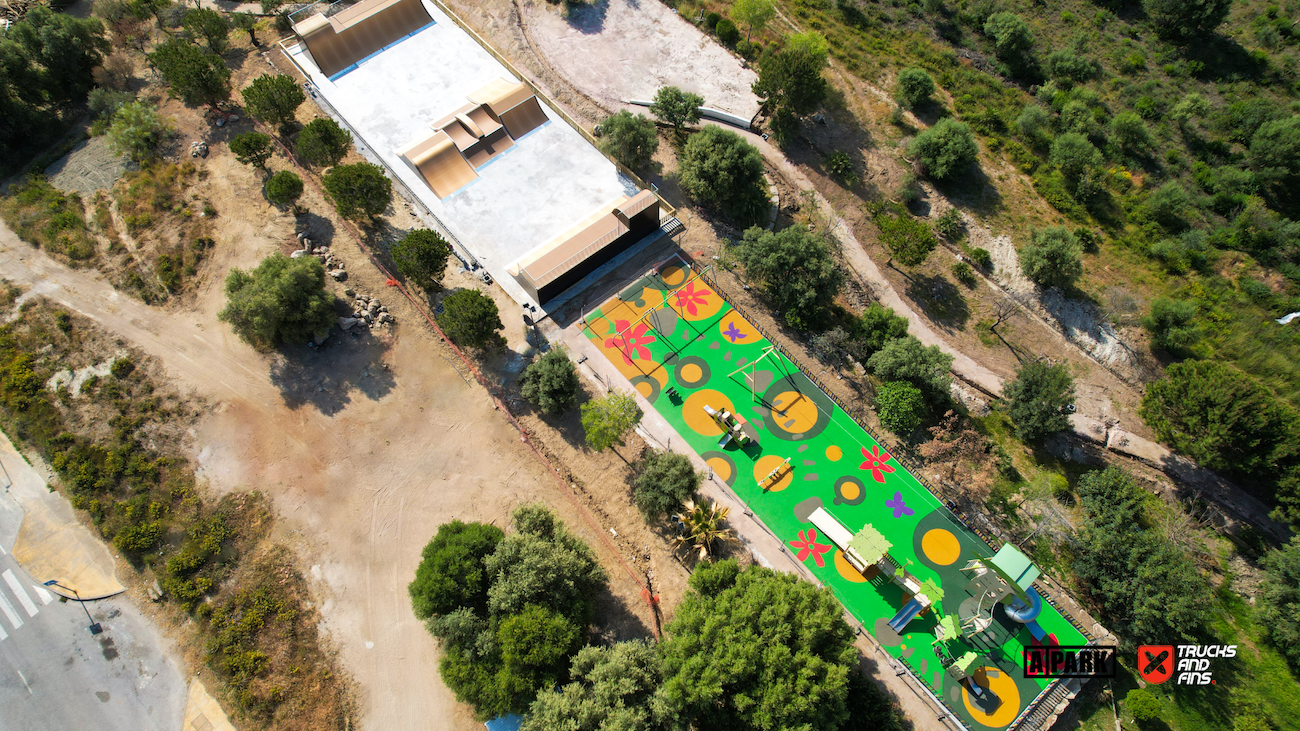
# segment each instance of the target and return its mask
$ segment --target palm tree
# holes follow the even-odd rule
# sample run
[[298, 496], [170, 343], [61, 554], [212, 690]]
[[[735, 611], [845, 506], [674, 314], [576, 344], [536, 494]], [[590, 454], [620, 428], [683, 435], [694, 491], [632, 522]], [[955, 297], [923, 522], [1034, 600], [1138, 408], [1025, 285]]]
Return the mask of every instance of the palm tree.
[[699, 552], [698, 560], [702, 560], [712, 555], [714, 541], [735, 541], [736, 537], [732, 529], [722, 527], [729, 513], [729, 507], [720, 507], [715, 503], [697, 503], [689, 499], [684, 502], [684, 511], [673, 516], [684, 526], [683, 533], [674, 539], [674, 546], [690, 544]]

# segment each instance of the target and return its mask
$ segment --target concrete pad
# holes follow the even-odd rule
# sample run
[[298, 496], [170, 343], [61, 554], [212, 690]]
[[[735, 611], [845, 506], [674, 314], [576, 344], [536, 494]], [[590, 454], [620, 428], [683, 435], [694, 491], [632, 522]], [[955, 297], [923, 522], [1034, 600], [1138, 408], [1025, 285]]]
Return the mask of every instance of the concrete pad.
[[208, 692], [200, 680], [194, 679], [190, 685], [187, 700], [182, 731], [235, 731], [235, 727], [230, 722], [218, 703]]
[[1083, 439], [1097, 444], [1106, 445], [1108, 436], [1106, 422], [1077, 413], [1068, 416], [1072, 431]]
[[1166, 447], [1124, 430], [1116, 429], [1110, 432], [1106, 446], [1113, 451], [1133, 457], [1158, 468], [1165, 468], [1174, 458], [1173, 453]]
[[517, 302], [531, 301], [505, 271], [517, 259], [586, 218], [613, 199], [638, 193], [636, 183], [620, 174], [614, 164], [543, 103], [548, 122], [517, 139], [514, 145], [477, 170], [478, 178], [446, 198], [440, 200], [416, 170], [403, 161], [397, 152], [433, 133], [430, 125], [466, 105], [468, 95], [497, 79], [520, 81], [441, 10], [425, 3], [435, 23], [366, 60], [355, 69], [331, 80], [323, 75], [298, 45], [287, 46], [291, 60], [310, 77], [318, 92], [356, 134], [357, 151], [381, 161], [435, 215]]
[[116, 579], [114, 556], [107, 546], [90, 530], [78, 522], [69, 503], [62, 495], [49, 491], [46, 481], [17, 451], [6, 435], [0, 433], [0, 463], [11, 482], [0, 503], [8, 503], [0, 513], [13, 516], [15, 506], [23, 514], [16, 536], [2, 532], [12, 521], [0, 520], [0, 545], [11, 546], [11, 554], [36, 581], [56, 580], [77, 593], [52, 586], [49, 590], [68, 598], [99, 599], [123, 592], [124, 588]]

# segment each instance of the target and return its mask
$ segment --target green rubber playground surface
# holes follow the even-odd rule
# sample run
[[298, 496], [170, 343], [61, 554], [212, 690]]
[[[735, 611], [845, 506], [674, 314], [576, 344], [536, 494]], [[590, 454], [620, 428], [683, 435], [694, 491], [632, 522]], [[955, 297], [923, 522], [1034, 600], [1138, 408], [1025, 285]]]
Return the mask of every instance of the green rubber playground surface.
[[[905, 664], [970, 728], [1007, 728], [1048, 685], [1047, 680], [1023, 677], [1022, 648], [1038, 645], [1026, 627], [1007, 618], [998, 606], [992, 628], [975, 638], [948, 640], [946, 650], [953, 657], [976, 652], [975, 675], [1002, 701], [997, 705], [979, 705], [966, 689], [946, 674], [934, 649], [935, 627], [943, 613], [956, 615], [962, 602], [978, 600], [965, 590], [970, 577], [959, 570], [971, 559], [992, 556], [992, 548], [952, 515], [933, 494], [789, 360], [705, 281], [680, 263], [670, 263], [639, 280], [587, 316], [585, 334], [728, 485], [891, 654]], [[887, 625], [907, 601], [902, 588], [881, 574], [867, 578], [848, 563], [841, 552], [805, 518], [821, 506], [854, 534], [869, 523], [889, 541], [891, 559], [920, 581], [934, 584], [942, 598], [904, 627], [901, 636]], [[1083, 645], [1086, 638], [1045, 601], [1037, 622], [1060, 645]], [[704, 406], [742, 416], [755, 440], [719, 446], [724, 430], [705, 412]], [[776, 469], [777, 478], [760, 485]]]

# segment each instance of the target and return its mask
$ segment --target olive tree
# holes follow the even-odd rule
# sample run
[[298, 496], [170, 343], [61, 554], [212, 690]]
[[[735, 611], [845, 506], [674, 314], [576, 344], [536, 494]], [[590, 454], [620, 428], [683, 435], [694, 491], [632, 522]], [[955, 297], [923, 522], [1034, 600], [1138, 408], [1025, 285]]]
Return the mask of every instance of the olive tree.
[[657, 91], [650, 110], [653, 115], [665, 123], [670, 125], [679, 135], [686, 125], [698, 122], [700, 118], [699, 108], [703, 105], [704, 99], [696, 94], [685, 92], [674, 86], [664, 86]]
[[909, 154], [918, 158], [927, 175], [938, 180], [949, 179], [966, 170], [977, 160], [978, 149], [973, 133], [968, 125], [950, 118], [944, 118], [933, 126], [919, 134], [909, 146]]
[[558, 348], [552, 348], [543, 356], [529, 365], [523, 372], [520, 383], [522, 396], [545, 413], [555, 417], [562, 414], [576, 403], [580, 388], [579, 380], [576, 368], [565, 352]]
[[328, 329], [335, 321], [334, 297], [325, 289], [325, 272], [322, 264], [314, 257], [290, 258], [276, 252], [265, 259], [252, 272], [233, 268], [225, 280], [226, 306], [218, 315], [220, 320], [229, 323], [239, 337], [261, 351], [282, 343], [301, 343]]
[[1065, 227], [1057, 226], [1034, 231], [1031, 242], [1020, 253], [1022, 272], [1026, 277], [1040, 286], [1066, 288], [1072, 286], [1082, 274], [1082, 247], [1073, 233]]
[[898, 97], [903, 105], [909, 108], [915, 108], [929, 101], [936, 88], [932, 77], [922, 69], [914, 67], [909, 67], [900, 72], [898, 78]]
[[756, 224], [764, 219], [769, 209], [768, 194], [761, 153], [737, 134], [717, 126], [708, 126], [689, 138], [679, 161], [678, 181], [684, 191], [699, 203], [719, 210], [741, 226]]
[[649, 163], [658, 146], [659, 141], [656, 128], [653, 122], [642, 114], [634, 115], [626, 109], [608, 117], [600, 124], [601, 138], [601, 149], [629, 168], [640, 169]]

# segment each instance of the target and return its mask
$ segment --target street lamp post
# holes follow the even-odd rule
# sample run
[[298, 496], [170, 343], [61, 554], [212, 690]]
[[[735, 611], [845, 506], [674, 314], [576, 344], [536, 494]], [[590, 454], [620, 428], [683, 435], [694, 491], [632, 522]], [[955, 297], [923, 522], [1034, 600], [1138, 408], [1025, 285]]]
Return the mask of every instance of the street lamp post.
[[77, 601], [83, 608], [90, 623], [88, 628], [92, 635], [99, 635], [102, 631], [101, 624], [94, 621], [85, 605], [83, 600], [80, 599], [79, 594], [76, 590], [58, 583], [56, 579], [44, 582], [44, 586], [57, 586], [73, 593]]

